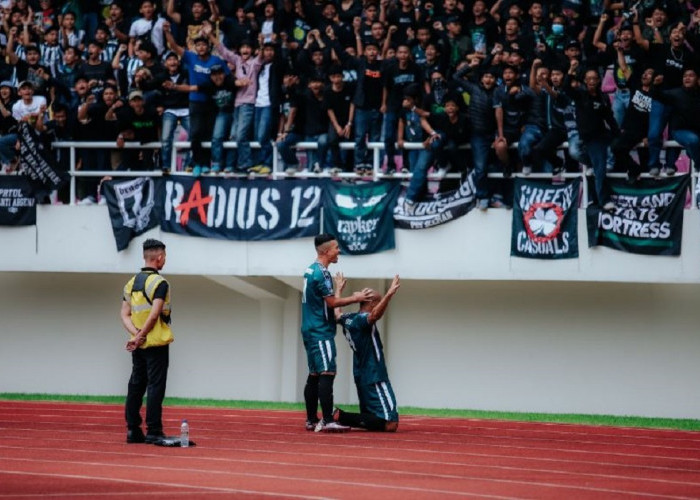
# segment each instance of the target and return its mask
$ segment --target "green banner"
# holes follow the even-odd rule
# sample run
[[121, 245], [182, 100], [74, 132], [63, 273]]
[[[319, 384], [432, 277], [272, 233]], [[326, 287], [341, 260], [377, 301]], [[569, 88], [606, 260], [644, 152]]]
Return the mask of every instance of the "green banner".
[[511, 256], [541, 259], [565, 259], [578, 257], [578, 237], [577, 210], [579, 202], [580, 178], [563, 184], [554, 184], [516, 178], [515, 185], [512, 226], [511, 249]]
[[683, 211], [690, 179], [688, 175], [661, 179], [643, 179], [631, 186], [621, 179], [610, 179], [612, 194], [611, 198], [615, 205], [615, 210], [607, 212], [597, 207], [588, 207], [587, 212], [587, 220], [589, 247], [600, 245], [632, 253], [651, 255], [680, 255], [683, 224]]
[[400, 189], [400, 182], [376, 182], [358, 185], [350, 185], [335, 183], [330, 183], [324, 193], [324, 231], [336, 236], [342, 253], [354, 255], [371, 254], [395, 248], [393, 212]]

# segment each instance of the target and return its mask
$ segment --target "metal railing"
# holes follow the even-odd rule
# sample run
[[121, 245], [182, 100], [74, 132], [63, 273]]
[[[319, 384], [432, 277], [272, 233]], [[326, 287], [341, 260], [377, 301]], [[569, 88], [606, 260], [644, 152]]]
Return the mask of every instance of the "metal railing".
[[[76, 149], [105, 149], [109, 150], [126, 149], [160, 149], [161, 142], [142, 143], [126, 142], [123, 148], [117, 148], [114, 142], [106, 142], [59, 141], [52, 143], [53, 147], [69, 149], [70, 172], [70, 204], [76, 204], [76, 177], [160, 177], [164, 175], [161, 170], [147, 171], [119, 170], [76, 170]], [[372, 175], [363, 179], [371, 178], [372, 180], [389, 179], [398, 179], [407, 180], [411, 178], [411, 173], [402, 173], [386, 174], [382, 170], [384, 142], [368, 142], [366, 147], [372, 151]], [[275, 179], [291, 177], [282, 167], [282, 163], [279, 157], [277, 144], [273, 142], [273, 159], [272, 172], [263, 176]], [[582, 178], [582, 206], [588, 206], [588, 184], [586, 180], [587, 175], [585, 169], [581, 168], [579, 172], [569, 172], [559, 175], [558, 178]], [[182, 151], [190, 149], [190, 141], [174, 141], [172, 151], [171, 166], [177, 165], [178, 156]], [[314, 173], [308, 170], [311, 166], [307, 165], [307, 171], [299, 171], [296, 175], [301, 178], [329, 178], [329, 173]], [[298, 151], [318, 149], [317, 142], [298, 142], [295, 147]], [[355, 172], [341, 172], [333, 175], [333, 178], [348, 179], [361, 179]], [[449, 173], [444, 176], [438, 176], [433, 173], [428, 175], [428, 179], [433, 181], [445, 178], [459, 179], [460, 173]], [[552, 173], [532, 173], [526, 176], [532, 179], [550, 179], [554, 177]], [[691, 193], [695, 192], [698, 176], [691, 162]], [[422, 143], [404, 143], [404, 150], [418, 150], [423, 148]], [[663, 145], [664, 150], [668, 148], [684, 149], [676, 141], [666, 141]], [[355, 150], [355, 142], [340, 142], [339, 147], [343, 150]], [[227, 141], [222, 144], [225, 149], [236, 149], [238, 144], [234, 141]], [[608, 173], [608, 177], [615, 178], [625, 177], [625, 173]], [[488, 178], [504, 178], [503, 173], [489, 173]], [[250, 146], [255, 149], [260, 148], [259, 142], [251, 142]], [[246, 174], [219, 174], [224, 176], [241, 177]], [[564, 142], [558, 149], [564, 150], [568, 148], [568, 143]], [[203, 147], [210, 148], [212, 142], [203, 142]], [[521, 173], [513, 172], [513, 177], [525, 177]], [[187, 175], [184, 171], [177, 171], [173, 169], [172, 172]], [[463, 145], [460, 149], [468, 150], [470, 145]], [[517, 148], [516, 142], [509, 147], [513, 149]], [[692, 202], [692, 208], [697, 209], [696, 204]], [[641, 177], [651, 177], [648, 173]]]

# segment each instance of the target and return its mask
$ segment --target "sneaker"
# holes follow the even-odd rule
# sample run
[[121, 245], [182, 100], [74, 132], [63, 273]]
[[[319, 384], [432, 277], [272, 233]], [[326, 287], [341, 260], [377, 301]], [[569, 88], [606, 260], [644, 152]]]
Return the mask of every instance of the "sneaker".
[[479, 201], [478, 199], [477, 205], [478, 209], [482, 211], [486, 211], [488, 208], [489, 204], [489, 200], [487, 199], [480, 199]]
[[202, 175], [206, 175], [209, 174], [210, 170], [210, 168], [205, 166], [204, 165], [201, 169], [201, 171]]
[[127, 432], [126, 441], [128, 444], [145, 443], [146, 441], [145, 437], [141, 429], [137, 428], [138, 429], [128, 430]]
[[443, 179], [447, 173], [447, 169], [444, 167], [439, 167], [434, 174], [434, 177], [438, 179]]
[[219, 174], [221, 170], [219, 166], [215, 166], [211, 168], [211, 174], [213, 175], [217, 175]]
[[328, 172], [331, 177], [338, 177], [342, 171], [340, 168], [336, 167], [331, 167], [333, 168], [328, 169]]
[[318, 421], [313, 422], [308, 420], [307, 420], [305, 424], [305, 427], [306, 431], [315, 431], [315, 429], [318, 423]]
[[94, 205], [96, 204], [96, 199], [92, 196], [87, 196], [77, 202], [77, 205], [85, 206]]
[[233, 168], [229, 166], [230, 167], [225, 167], [223, 171], [226, 174], [232, 174], [233, 172]]
[[400, 173], [405, 174], [411, 173], [410, 172], [410, 170], [406, 167], [402, 167]]
[[191, 165], [187, 165], [185, 168], [185, 172], [188, 173], [192, 173], [193, 171], [193, 166]]
[[386, 170], [386, 175], [394, 175], [396, 172], [397, 174], [397, 169], [393, 167], [388, 167]]
[[322, 419], [316, 425], [314, 432], [320, 432], [339, 433], [348, 432], [350, 429], [350, 427], [341, 425], [336, 422], [332, 421], [327, 423]]
[[612, 211], [615, 209], [615, 205], [614, 202], [610, 201], [609, 201], [605, 203], [602, 208], [605, 211]]
[[312, 172], [315, 174], [319, 174], [322, 173], [322, 169], [319, 163], [317, 163], [317, 162], [313, 164]]
[[100, 196], [97, 204], [102, 206], [107, 204], [107, 200], [105, 196]]
[[359, 165], [354, 168], [354, 173], [358, 176], [363, 176], [365, 171], [364, 167], [361, 165]]
[[298, 167], [291, 167], [291, 166], [286, 168], [285, 172], [288, 176], [292, 176], [296, 174], [298, 171]]
[[666, 166], [665, 172], [667, 176], [673, 176], [676, 174], [677, 170], [676, 165]]
[[653, 177], [655, 177], [659, 176], [660, 172], [660, 169], [657, 167], [653, 167], [649, 169], [649, 175]]
[[530, 166], [523, 166], [522, 169], [522, 173], [524, 176], [528, 176], [529, 175], [532, 173], [532, 167]]
[[495, 209], [507, 207], [503, 201], [502, 198], [495, 196], [494, 195], [489, 202], [489, 208], [497, 208]]
[[405, 213], [409, 215], [413, 215], [415, 208], [415, 202], [411, 200], [407, 199], [404, 200], [403, 208]]
[[200, 177], [202, 173], [202, 167], [198, 165], [192, 169], [192, 175], [195, 177]]
[[594, 169], [591, 167], [587, 167], [585, 173], [585, 175], [591, 177], [589, 176], [594, 176]]
[[614, 171], [615, 167], [615, 165], [613, 164], [606, 164], [606, 170], [608, 173], [612, 173]]
[[164, 433], [162, 431], [160, 432], [154, 433], [150, 433], [146, 434], [144, 441], [145, 443], [150, 444], [154, 444], [160, 441], [166, 437]]
[[255, 173], [262, 175], [267, 175], [271, 173], [272, 171], [271, 167], [266, 166], [262, 165], [258, 165], [256, 170]]

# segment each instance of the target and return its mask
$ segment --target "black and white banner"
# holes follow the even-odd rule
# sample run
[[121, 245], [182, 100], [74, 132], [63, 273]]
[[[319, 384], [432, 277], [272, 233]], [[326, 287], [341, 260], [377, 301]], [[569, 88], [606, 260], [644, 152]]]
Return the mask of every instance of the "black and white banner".
[[45, 195], [46, 193], [59, 188], [63, 183], [68, 181], [69, 177], [69, 173], [55, 170], [53, 166], [56, 163], [48, 146], [41, 140], [37, 131], [26, 122], [20, 122], [18, 126], [18, 137], [20, 144], [20, 154], [19, 171], [29, 177], [34, 188], [37, 198]]
[[328, 180], [306, 179], [291, 179], [283, 181], [216, 178], [212, 177], [196, 178], [188, 176], [170, 176], [165, 182], [164, 208], [161, 229], [166, 232], [202, 237], [235, 240], [269, 240], [311, 237], [320, 233], [320, 220], [322, 193]]
[[611, 198], [617, 207], [609, 213], [593, 207], [587, 209], [588, 238], [590, 247], [600, 245], [633, 253], [649, 255], [680, 255], [681, 251], [683, 220], [683, 211], [690, 179], [688, 175], [661, 179], [642, 179], [632, 186], [620, 179], [611, 179], [610, 184], [613, 193]]
[[476, 190], [473, 179], [474, 175], [472, 171], [458, 189], [444, 193], [431, 194], [425, 199], [410, 205], [405, 203], [405, 193], [399, 197], [394, 212], [394, 223], [397, 228], [406, 229], [423, 229], [442, 224], [461, 217], [474, 208], [476, 200]]
[[36, 200], [34, 196], [34, 191], [27, 177], [23, 176], [0, 176], [0, 226], [13, 226], [36, 225]]
[[118, 251], [126, 249], [133, 238], [159, 225], [162, 208], [163, 192], [159, 188], [162, 184], [163, 180], [143, 177], [129, 180], [113, 180], [103, 183], [104, 194], [106, 198], [114, 235]]
[[353, 255], [371, 254], [395, 248], [394, 225], [392, 219], [392, 213], [401, 187], [400, 183], [388, 181], [353, 185], [337, 183], [328, 183], [324, 198], [324, 231], [336, 236], [342, 253]]
[[578, 257], [578, 237], [577, 210], [579, 202], [580, 179], [576, 179], [561, 185], [515, 178], [515, 184], [511, 244], [511, 256], [541, 259], [562, 259]]

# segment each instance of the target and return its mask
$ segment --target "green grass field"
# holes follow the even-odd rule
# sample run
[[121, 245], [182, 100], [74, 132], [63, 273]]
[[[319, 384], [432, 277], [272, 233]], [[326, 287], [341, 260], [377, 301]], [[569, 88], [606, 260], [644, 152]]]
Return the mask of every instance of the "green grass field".
[[[700, 431], [700, 420], [694, 419], [651, 418], [630, 416], [572, 414], [559, 414], [504, 412], [462, 409], [434, 409], [411, 407], [400, 407], [400, 414], [407, 415], [494, 420], [502, 420], [580, 424], [606, 426], [637, 427]], [[174, 398], [166, 398], [164, 405], [169, 406], [183, 406], [252, 409], [291, 410], [304, 411], [304, 405], [300, 403], [287, 403], [252, 401]], [[124, 396], [99, 396], [40, 394], [0, 393], [0, 400], [39, 401], [124, 404]], [[343, 405], [343, 409], [357, 412], [357, 407]]]

